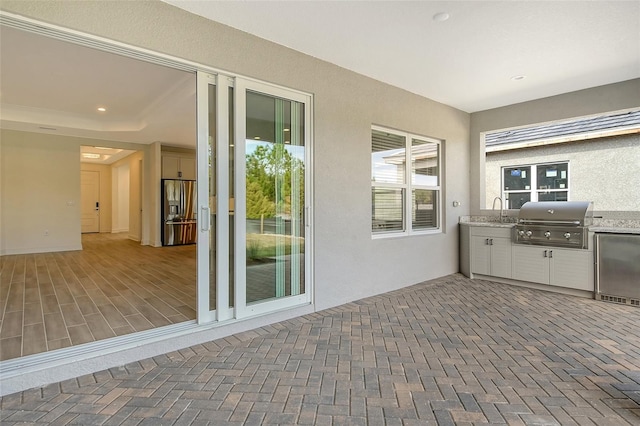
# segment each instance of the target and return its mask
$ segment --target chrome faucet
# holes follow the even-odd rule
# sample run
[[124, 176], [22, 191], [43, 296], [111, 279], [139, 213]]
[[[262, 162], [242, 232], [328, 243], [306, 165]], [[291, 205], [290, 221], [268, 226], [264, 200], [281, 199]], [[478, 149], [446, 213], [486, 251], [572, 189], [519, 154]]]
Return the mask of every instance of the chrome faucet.
[[500, 213], [499, 217], [500, 219], [500, 223], [503, 223], [503, 218], [504, 220], [503, 213], [503, 202], [501, 197], [495, 197], [493, 201], [492, 210], [496, 210], [495, 209], [496, 200], [500, 201]]

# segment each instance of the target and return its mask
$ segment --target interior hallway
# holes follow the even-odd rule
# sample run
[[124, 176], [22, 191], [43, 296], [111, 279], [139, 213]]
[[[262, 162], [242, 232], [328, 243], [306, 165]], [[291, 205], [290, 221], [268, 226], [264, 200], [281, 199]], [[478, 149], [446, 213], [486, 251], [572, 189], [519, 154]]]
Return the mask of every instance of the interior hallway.
[[446, 277], [164, 355], [40, 388], [6, 396], [0, 400], [0, 421], [4, 426], [27, 422], [31, 424], [189, 425], [300, 424], [329, 425], [460, 425], [483, 424], [556, 425], [636, 425], [640, 423], [640, 308], [620, 305], [478, 280], [473, 281], [456, 274]]
[[0, 361], [108, 338], [195, 319], [196, 272], [195, 245], [153, 248], [128, 239], [126, 234], [83, 234], [82, 239], [83, 251], [0, 256]]

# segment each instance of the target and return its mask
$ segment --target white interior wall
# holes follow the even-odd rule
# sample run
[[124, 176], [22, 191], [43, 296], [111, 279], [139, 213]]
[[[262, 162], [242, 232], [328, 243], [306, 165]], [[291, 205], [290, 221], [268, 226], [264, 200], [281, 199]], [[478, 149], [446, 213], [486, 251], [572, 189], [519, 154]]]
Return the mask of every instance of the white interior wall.
[[129, 172], [129, 178], [130, 188], [129, 192], [130, 196], [129, 201], [129, 221], [128, 225], [129, 231], [129, 239], [136, 241], [141, 241], [142, 201], [142, 168], [143, 156], [141, 152], [136, 152], [130, 156]]
[[[137, 151], [111, 165], [113, 171], [118, 170], [119, 178], [119, 183], [118, 196], [121, 200], [117, 208], [120, 219], [117, 232], [128, 232], [130, 240], [141, 241], [142, 201], [143, 193], [142, 189], [144, 168], [143, 167], [144, 151]], [[155, 185], [150, 188], [159, 188], [159, 185]], [[122, 198], [126, 194], [126, 199]]]
[[61, 136], [1, 130], [2, 157], [0, 161], [0, 173], [2, 177], [2, 239], [0, 245], [0, 255], [76, 250], [81, 249], [80, 231], [80, 145], [74, 140]]
[[113, 197], [113, 226], [112, 233], [129, 232], [129, 199], [130, 195], [129, 184], [129, 164], [127, 163], [112, 167], [113, 185], [112, 183]]
[[[481, 214], [483, 209], [492, 208], [485, 205], [485, 170], [484, 141], [480, 135], [485, 132], [579, 117], [640, 107], [640, 78], [627, 81], [583, 90], [512, 105], [471, 114], [470, 139], [471, 173], [470, 183], [471, 209], [472, 214]], [[636, 210], [628, 213], [633, 216], [640, 213]], [[603, 216], [607, 216], [609, 212], [602, 211]]]
[[[0, 254], [10, 254], [76, 250], [81, 250], [80, 203], [80, 169], [96, 170], [96, 166], [80, 162], [80, 146], [85, 145], [114, 145], [113, 141], [100, 140], [8, 130], [2, 130], [0, 141], [1, 156], [0, 161], [0, 196], [2, 200]], [[101, 216], [101, 232], [111, 232], [111, 210], [110, 201], [105, 204]], [[101, 206], [104, 193], [111, 194], [111, 174], [98, 167], [101, 172]], [[118, 143], [122, 149], [142, 149], [137, 158], [143, 158], [143, 153], [150, 149], [146, 146]], [[151, 177], [145, 176], [145, 185], [151, 185]], [[153, 206], [149, 206], [145, 211], [153, 211]], [[149, 175], [159, 171], [148, 170]], [[109, 190], [103, 192], [103, 185]], [[46, 230], [50, 235], [44, 236]], [[149, 187], [156, 188], [158, 184]]]

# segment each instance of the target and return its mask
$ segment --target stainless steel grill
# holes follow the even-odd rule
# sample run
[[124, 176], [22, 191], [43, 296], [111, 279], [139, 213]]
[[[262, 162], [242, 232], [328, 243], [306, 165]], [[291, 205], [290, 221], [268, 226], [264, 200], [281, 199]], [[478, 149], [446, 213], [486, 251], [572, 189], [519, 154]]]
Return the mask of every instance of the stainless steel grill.
[[588, 228], [593, 222], [593, 203], [577, 201], [549, 201], [547, 202], [527, 202], [521, 208], [519, 213], [518, 222], [514, 228], [513, 239], [515, 243], [577, 248], [584, 249], [588, 248]]

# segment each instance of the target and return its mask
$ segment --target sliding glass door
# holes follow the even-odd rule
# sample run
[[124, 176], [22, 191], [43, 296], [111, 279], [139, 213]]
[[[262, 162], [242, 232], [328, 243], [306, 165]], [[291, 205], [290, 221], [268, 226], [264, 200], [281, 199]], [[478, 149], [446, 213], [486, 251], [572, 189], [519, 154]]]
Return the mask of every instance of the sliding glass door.
[[199, 258], [198, 321], [203, 322], [245, 317], [310, 302], [310, 246], [308, 213], [309, 209], [310, 137], [310, 97], [299, 93], [239, 79], [198, 74], [199, 115], [199, 192], [202, 217], [200, 229], [201, 237], [198, 252]]

